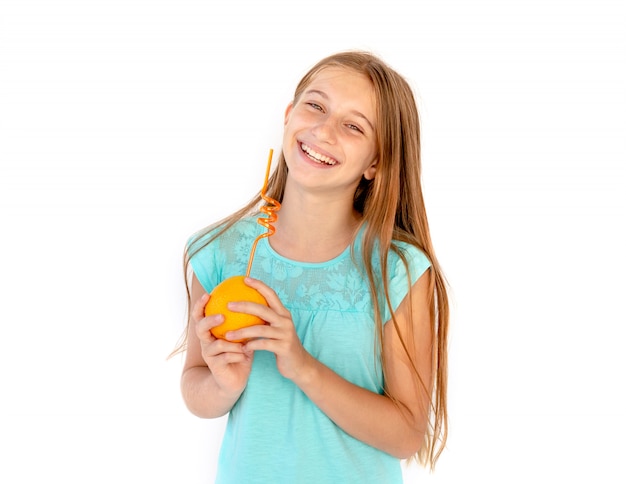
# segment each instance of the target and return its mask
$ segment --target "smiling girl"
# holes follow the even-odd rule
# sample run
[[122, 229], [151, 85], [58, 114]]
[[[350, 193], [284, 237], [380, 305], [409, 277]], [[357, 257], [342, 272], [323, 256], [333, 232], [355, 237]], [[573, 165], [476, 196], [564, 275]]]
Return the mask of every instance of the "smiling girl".
[[211, 290], [225, 278], [245, 273], [250, 246], [264, 228], [256, 222], [261, 201], [260, 195], [234, 215], [192, 236], [185, 252], [185, 274], [189, 290], [190, 318], [183, 347], [187, 352], [181, 380], [182, 395], [189, 410], [198, 417], [213, 418], [229, 414], [221, 449], [216, 483], [402, 483], [401, 460], [416, 456], [422, 464], [433, 468], [446, 442], [447, 334], [449, 314], [445, 281], [432, 247], [420, 181], [420, 140], [418, 111], [408, 82], [378, 58], [365, 52], [344, 52], [323, 59], [303, 77], [285, 113], [282, 151], [277, 168], [268, 182], [267, 195], [283, 205], [272, 237], [260, 239], [248, 284], [264, 296], [269, 306], [240, 301], [231, 303], [229, 309], [258, 316], [267, 323], [226, 333], [227, 340], [214, 338], [209, 330], [223, 322], [223, 315], [203, 315]]

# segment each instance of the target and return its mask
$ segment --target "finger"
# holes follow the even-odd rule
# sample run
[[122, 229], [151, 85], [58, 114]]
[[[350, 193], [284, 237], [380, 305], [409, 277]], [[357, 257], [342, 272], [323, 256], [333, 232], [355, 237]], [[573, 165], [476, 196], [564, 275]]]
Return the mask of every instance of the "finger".
[[224, 322], [224, 316], [221, 314], [217, 314], [211, 315], [202, 318], [197, 322], [195, 327], [197, 336], [201, 339], [207, 339], [208, 335], [212, 336], [210, 330], [215, 327], [218, 326]]
[[218, 339], [213, 339], [213, 342], [204, 342], [201, 344], [202, 348], [202, 356], [208, 367], [212, 372], [231, 363], [241, 363], [250, 362], [253, 357], [253, 352], [248, 349], [244, 349], [242, 345], [237, 343], [231, 343]]
[[214, 338], [213, 337], [213, 341], [207, 344], [204, 349], [204, 353], [206, 357], [211, 358], [217, 357], [223, 354], [231, 353], [234, 354], [239, 354], [250, 355], [250, 350], [244, 349], [242, 343], [228, 342], [230, 341]]
[[204, 309], [209, 299], [209, 294], [205, 293], [195, 302], [192, 311], [192, 316], [195, 321], [198, 321], [204, 317]]
[[[276, 338], [269, 337], [249, 338], [244, 345], [244, 351], [254, 352], [261, 350], [271, 352], [278, 356], [281, 355], [287, 355], [289, 351], [295, 348], [294, 343], [284, 332], [280, 332]], [[298, 346], [300, 346], [298, 341]]]
[[229, 331], [224, 334], [227, 341], [238, 341], [242, 340], [244, 343], [256, 339], [280, 339], [284, 331], [274, 326], [271, 326], [267, 324], [259, 324], [238, 329], [238, 330]]
[[254, 353], [255, 351], [264, 350], [262, 351], [276, 352], [275, 340], [264, 338], [254, 338], [247, 341], [245, 345], [246, 350]]
[[269, 322], [276, 319], [276, 312], [271, 308], [262, 304], [249, 301], [234, 301], [228, 303], [227, 308], [231, 311], [237, 313], [242, 313], [256, 316], [265, 321]]
[[217, 353], [224, 352], [243, 352], [242, 344], [241, 343], [220, 338], [215, 338], [215, 341], [213, 345], [214, 348]]
[[211, 366], [213, 369], [217, 366], [222, 365], [226, 365], [249, 362], [251, 356], [246, 353], [236, 353], [228, 352], [226, 353], [222, 353], [213, 358], [212, 364]]
[[284, 307], [276, 292], [271, 288], [261, 281], [259, 280], [247, 277], [243, 280], [247, 285], [257, 290], [266, 300], [269, 306], [270, 307], [280, 314], [283, 315], [288, 312]]

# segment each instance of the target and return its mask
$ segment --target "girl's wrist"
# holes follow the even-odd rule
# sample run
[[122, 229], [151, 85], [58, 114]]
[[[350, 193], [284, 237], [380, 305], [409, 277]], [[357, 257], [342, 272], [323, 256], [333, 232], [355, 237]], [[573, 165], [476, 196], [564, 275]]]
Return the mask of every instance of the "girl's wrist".
[[306, 351], [305, 363], [299, 368], [292, 380], [301, 390], [308, 394], [315, 390], [318, 387], [321, 380], [320, 375], [321, 363]]

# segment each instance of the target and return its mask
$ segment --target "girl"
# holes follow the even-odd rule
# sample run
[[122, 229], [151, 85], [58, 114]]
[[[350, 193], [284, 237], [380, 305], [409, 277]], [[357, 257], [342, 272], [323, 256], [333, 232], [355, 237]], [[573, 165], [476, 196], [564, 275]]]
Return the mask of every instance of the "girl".
[[365, 52], [344, 52], [323, 59], [303, 77], [285, 114], [282, 153], [268, 184], [267, 195], [282, 203], [274, 235], [260, 240], [247, 284], [264, 295], [269, 307], [235, 300], [228, 308], [260, 317], [266, 323], [226, 333], [227, 340], [214, 338], [209, 330], [223, 321], [222, 314], [203, 316], [211, 289], [230, 276], [244, 274], [253, 240], [266, 229], [257, 223], [260, 195], [238, 212], [192, 237], [185, 252], [185, 275], [189, 292], [189, 322], [182, 348], [187, 352], [180, 385], [184, 400], [191, 413], [207, 419], [229, 414], [219, 459], [217, 483], [401, 483], [401, 459], [415, 457], [432, 469], [444, 446], [447, 433], [446, 399], [448, 302], [445, 282], [432, 246], [420, 183], [420, 145], [418, 112], [408, 82], [378, 58]]

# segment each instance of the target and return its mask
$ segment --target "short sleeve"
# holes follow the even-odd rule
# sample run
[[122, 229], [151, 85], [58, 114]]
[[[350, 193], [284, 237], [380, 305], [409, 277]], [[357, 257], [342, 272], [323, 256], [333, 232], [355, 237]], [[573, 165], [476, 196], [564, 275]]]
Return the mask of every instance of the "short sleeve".
[[221, 280], [220, 266], [222, 267], [218, 259], [219, 255], [218, 240], [205, 244], [212, 234], [212, 232], [201, 237], [192, 236], [187, 243], [187, 249], [192, 251], [190, 262], [191, 267], [196, 277], [204, 289], [209, 293]]
[[[430, 261], [424, 253], [416, 247], [408, 244], [400, 243], [396, 243], [399, 249], [406, 259], [410, 277], [410, 286], [407, 277], [407, 269], [401, 257], [393, 251], [390, 255], [390, 261], [389, 271], [390, 275], [389, 286], [390, 299], [392, 304], [393, 311], [396, 311], [399, 306], [406, 296], [409, 290], [431, 265]], [[391, 317], [389, 310], [385, 304], [384, 315], [384, 322], [388, 321]]]

